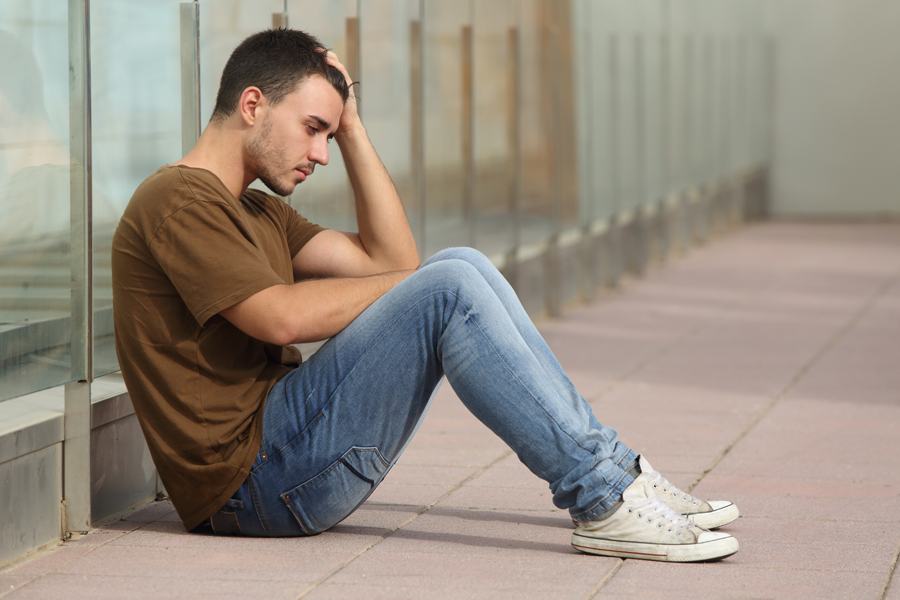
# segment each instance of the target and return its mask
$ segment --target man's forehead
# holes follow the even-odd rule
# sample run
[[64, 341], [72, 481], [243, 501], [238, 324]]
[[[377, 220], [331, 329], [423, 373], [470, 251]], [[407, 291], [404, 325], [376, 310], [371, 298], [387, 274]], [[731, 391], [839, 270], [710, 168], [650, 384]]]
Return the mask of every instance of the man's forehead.
[[[329, 129], [336, 125], [336, 121], [343, 109], [344, 103], [339, 94], [330, 83], [319, 75], [313, 75], [301, 81], [294, 90], [284, 98], [306, 116], [312, 117], [322, 127]], [[332, 111], [337, 113], [332, 115]]]

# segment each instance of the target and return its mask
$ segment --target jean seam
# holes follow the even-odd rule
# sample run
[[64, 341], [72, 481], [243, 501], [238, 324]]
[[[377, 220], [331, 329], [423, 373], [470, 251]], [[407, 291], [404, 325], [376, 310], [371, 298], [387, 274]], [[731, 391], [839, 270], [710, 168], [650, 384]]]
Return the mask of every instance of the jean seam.
[[[559, 429], [563, 433], [579, 448], [583, 451], [592, 454], [592, 452], [573, 437], [571, 433], [556, 420], [553, 416], [541, 403], [530, 389], [516, 374], [502, 357], [478, 323], [478, 312], [466, 314], [472, 314], [469, 320], [473, 320], [475, 325], [490, 348], [501, 363], [519, 384], [525, 390], [535, 403]], [[521, 333], [516, 331], [521, 338]]]
[[255, 483], [251, 477], [249, 481], [251, 496], [253, 500], [260, 523], [268, 536], [273, 537], [267, 517]]
[[[316, 417], [311, 420], [302, 431], [301, 431], [293, 438], [292, 438], [282, 446], [275, 451], [276, 454], [280, 454], [284, 449], [290, 446], [304, 435], [315, 423], [322, 415], [322, 411], [320, 410]], [[305, 401], [308, 401], [314, 395], [318, 388], [314, 388], [306, 397]], [[330, 397], [327, 404], [331, 401]]]

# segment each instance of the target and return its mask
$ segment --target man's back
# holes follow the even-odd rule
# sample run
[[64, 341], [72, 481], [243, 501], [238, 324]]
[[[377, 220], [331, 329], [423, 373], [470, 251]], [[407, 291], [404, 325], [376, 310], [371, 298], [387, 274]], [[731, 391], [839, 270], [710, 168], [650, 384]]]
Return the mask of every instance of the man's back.
[[222, 504], [246, 477], [262, 437], [259, 410], [272, 385], [298, 364], [301, 357], [294, 349], [267, 344], [249, 336], [218, 315], [219, 311], [266, 287], [293, 282], [291, 256], [322, 228], [309, 224], [277, 198], [251, 189], [238, 202], [211, 172], [183, 167], [162, 167], [138, 188], [123, 216], [113, 241], [114, 303], [117, 351], [122, 371], [154, 459], [168, 491], [188, 527]]

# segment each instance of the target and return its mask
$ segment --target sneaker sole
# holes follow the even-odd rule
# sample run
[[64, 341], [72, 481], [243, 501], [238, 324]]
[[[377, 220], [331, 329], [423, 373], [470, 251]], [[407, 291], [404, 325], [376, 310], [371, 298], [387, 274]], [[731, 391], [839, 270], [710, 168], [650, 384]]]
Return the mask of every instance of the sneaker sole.
[[703, 513], [685, 514], [684, 516], [692, 521], [700, 527], [710, 530], [719, 528], [734, 521], [740, 516], [737, 508], [733, 503], [726, 506], [712, 511]]
[[673, 562], [696, 562], [716, 560], [728, 557], [739, 551], [738, 541], [733, 536], [701, 543], [685, 544], [657, 544], [637, 542], [627, 542], [584, 536], [575, 532], [572, 538], [572, 546], [581, 552], [606, 556]]

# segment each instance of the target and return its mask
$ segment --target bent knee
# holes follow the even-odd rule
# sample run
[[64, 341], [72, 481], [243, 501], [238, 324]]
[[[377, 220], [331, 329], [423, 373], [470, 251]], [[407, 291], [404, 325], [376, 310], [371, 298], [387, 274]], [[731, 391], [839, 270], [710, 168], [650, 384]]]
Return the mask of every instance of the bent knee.
[[418, 272], [423, 278], [427, 278], [426, 284], [431, 291], [446, 291], [457, 293], [487, 285], [477, 267], [466, 261], [456, 258], [448, 258], [437, 262], [427, 264], [420, 268]]
[[454, 247], [442, 250], [431, 257], [426, 263], [427, 264], [442, 262], [450, 260], [460, 260], [476, 266], [483, 266], [492, 264], [488, 258], [480, 251], [470, 247]]

